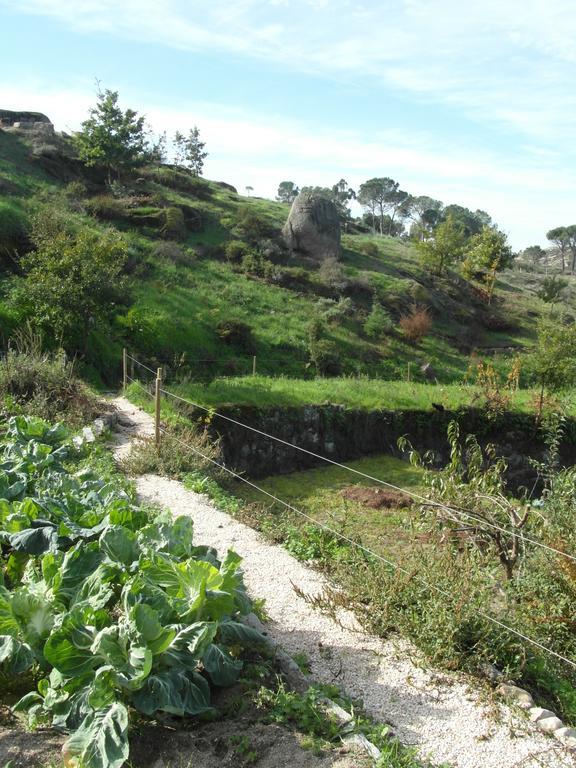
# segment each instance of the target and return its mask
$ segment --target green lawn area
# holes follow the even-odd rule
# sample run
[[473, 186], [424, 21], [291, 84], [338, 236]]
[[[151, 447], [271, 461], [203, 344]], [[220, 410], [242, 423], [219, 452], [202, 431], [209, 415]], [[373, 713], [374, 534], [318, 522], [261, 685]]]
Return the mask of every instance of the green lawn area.
[[[267, 492], [291, 504], [314, 519], [326, 524], [352, 537], [359, 537], [365, 545], [382, 554], [398, 553], [401, 548], [410, 545], [412, 512], [409, 508], [372, 508], [342, 495], [342, 490], [353, 486], [370, 487], [388, 490], [382, 485], [350, 472], [341, 467], [327, 465], [304, 471], [270, 477], [257, 481], [258, 485]], [[422, 471], [406, 462], [383, 453], [347, 462], [347, 466], [388, 482], [401, 488], [417, 492], [422, 489]], [[240, 481], [226, 483], [234, 495], [248, 502], [270, 505], [281, 515], [286, 513], [286, 507], [272, 501], [269, 497]], [[305, 524], [303, 518], [295, 518], [296, 525]]]
[[[386, 381], [364, 377], [318, 378], [309, 380], [284, 377], [245, 376], [232, 378], [218, 378], [208, 384], [189, 381], [172, 387], [173, 392], [205, 406], [252, 406], [261, 408], [284, 407], [301, 407], [307, 405], [338, 404], [351, 408], [367, 410], [433, 410], [433, 404], [439, 404], [450, 410], [476, 405], [481, 408], [478, 389], [472, 386], [460, 384], [443, 385], [439, 384], [425, 384], [403, 381]], [[533, 390], [519, 390], [512, 394], [511, 409], [528, 412], [534, 395]]]

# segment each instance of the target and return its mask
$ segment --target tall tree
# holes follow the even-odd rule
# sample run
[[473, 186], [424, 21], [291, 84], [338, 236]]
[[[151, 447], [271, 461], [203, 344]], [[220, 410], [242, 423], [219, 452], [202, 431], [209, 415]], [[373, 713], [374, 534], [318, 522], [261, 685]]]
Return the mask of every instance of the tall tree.
[[298, 195], [300, 191], [293, 181], [282, 181], [278, 187], [276, 200], [284, 203], [291, 204]]
[[401, 206], [408, 198], [408, 194], [399, 188], [399, 183], [389, 177], [376, 177], [365, 182], [360, 186], [357, 198], [359, 203], [372, 214], [373, 230], [375, 229], [375, 219], [377, 214], [379, 221], [379, 234], [384, 235], [384, 218], [387, 212], [390, 216], [389, 229], [391, 229], [395, 218]]
[[403, 204], [401, 213], [412, 222], [411, 234], [415, 239], [424, 240], [432, 231], [434, 227], [439, 222], [443, 206], [442, 202], [428, 196], [415, 196], [409, 195]]
[[443, 213], [444, 217], [451, 215], [455, 221], [459, 223], [463, 229], [465, 236], [470, 237], [481, 232], [483, 227], [492, 225], [491, 217], [485, 211], [477, 210], [474, 212], [467, 208], [456, 204], [452, 204], [445, 207]]
[[73, 136], [81, 160], [88, 166], [103, 165], [107, 168], [108, 182], [111, 183], [113, 175], [119, 180], [123, 171], [132, 169], [149, 158], [149, 150], [144, 117], [138, 117], [136, 112], [130, 108], [124, 111], [118, 106], [118, 92], [106, 89], [98, 92], [96, 106], [89, 110], [89, 118], [82, 123], [82, 129]]
[[177, 164], [188, 168], [194, 176], [202, 176], [204, 161], [209, 154], [204, 150], [205, 142], [201, 141], [199, 128], [195, 126], [189, 131], [188, 136], [182, 135], [178, 130], [174, 136], [175, 160]]
[[557, 247], [561, 257], [562, 268], [562, 272], [564, 272], [566, 267], [566, 257], [569, 247], [570, 237], [566, 226], [559, 226], [547, 232], [546, 237]]

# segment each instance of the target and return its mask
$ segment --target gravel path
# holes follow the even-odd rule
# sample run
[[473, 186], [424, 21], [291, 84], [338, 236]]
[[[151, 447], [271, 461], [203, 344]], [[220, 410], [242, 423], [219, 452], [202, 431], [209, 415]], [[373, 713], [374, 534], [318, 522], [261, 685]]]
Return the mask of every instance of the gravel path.
[[[496, 705], [478, 690], [478, 685], [461, 675], [450, 675], [418, 666], [410, 659], [416, 655], [407, 642], [382, 640], [362, 631], [351, 614], [344, 612], [338, 618], [345, 628], [312, 607], [294, 592], [294, 585], [305, 594], [320, 594], [326, 582], [322, 575], [300, 563], [281, 547], [269, 544], [260, 534], [215, 508], [204, 496], [186, 490], [181, 483], [158, 476], [146, 475], [137, 479], [137, 489], [142, 500], [153, 502], [171, 510], [174, 515], [190, 515], [194, 521], [196, 543], [210, 544], [222, 552], [231, 547], [242, 556], [245, 581], [251, 594], [266, 600], [265, 608], [270, 617], [269, 634], [291, 655], [304, 652], [309, 660], [313, 680], [338, 684], [352, 697], [362, 698], [367, 711], [377, 720], [389, 723], [403, 744], [416, 746], [421, 756], [438, 764], [443, 762], [455, 768], [576, 768], [576, 759], [550, 738], [538, 733], [525, 717], [516, 715], [506, 705]], [[135, 432], [152, 432], [152, 422], [150, 417], [123, 398], [114, 401], [121, 418], [121, 432], [115, 438], [117, 456], [124, 455]]]

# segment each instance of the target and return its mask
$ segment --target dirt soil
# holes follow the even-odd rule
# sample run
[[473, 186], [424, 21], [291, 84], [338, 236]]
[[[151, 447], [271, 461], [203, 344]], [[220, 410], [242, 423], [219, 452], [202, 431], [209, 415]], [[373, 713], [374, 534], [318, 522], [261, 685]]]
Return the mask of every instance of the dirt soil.
[[[191, 722], [186, 729], [163, 724], [155, 721], [143, 723], [130, 734], [130, 764], [132, 768], [242, 768], [253, 765], [259, 768], [369, 768], [372, 763], [366, 755], [344, 745], [316, 755], [301, 746], [301, 735], [275, 724], [266, 724], [247, 715], [232, 719], [206, 723]], [[54, 731], [41, 729], [28, 733], [17, 721], [12, 726], [0, 725], [0, 764], [3, 768], [10, 760], [12, 768], [42, 768], [61, 765], [61, 747], [66, 737]]]
[[408, 496], [400, 492], [386, 489], [354, 485], [342, 489], [341, 494], [343, 498], [361, 503], [363, 505], [375, 509], [380, 509], [384, 508], [389, 509], [407, 508], [412, 506], [412, 499]]

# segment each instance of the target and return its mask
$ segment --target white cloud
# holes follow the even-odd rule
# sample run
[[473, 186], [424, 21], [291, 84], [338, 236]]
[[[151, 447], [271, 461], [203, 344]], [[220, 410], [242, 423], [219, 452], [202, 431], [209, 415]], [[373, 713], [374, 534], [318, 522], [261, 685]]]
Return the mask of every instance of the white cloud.
[[[125, 105], [138, 105], [156, 131], [184, 130], [197, 122], [210, 153], [206, 165], [206, 176], [232, 183], [242, 192], [247, 184], [253, 186], [255, 195], [273, 197], [280, 181], [290, 179], [301, 185], [331, 185], [343, 176], [355, 187], [368, 178], [379, 175], [391, 176], [400, 180], [402, 187], [415, 194], [428, 194], [449, 203], [454, 202], [488, 211], [511, 236], [512, 244], [518, 248], [537, 242], [545, 244], [545, 232], [557, 224], [573, 220], [573, 201], [576, 195], [576, 181], [569, 170], [558, 170], [556, 155], [537, 151], [526, 152], [517, 160], [474, 148], [433, 144], [418, 132], [410, 136], [385, 132], [367, 137], [361, 133], [319, 129], [303, 122], [290, 121], [208, 103], [192, 103], [184, 110], [168, 110], [151, 103], [138, 103], [128, 91], [121, 93]], [[94, 100], [90, 82], [66, 91], [52, 89], [39, 82], [15, 86], [0, 83], [0, 103], [18, 108], [45, 111], [60, 129], [76, 130]]]
[[101, 32], [193, 50], [227, 51], [284, 63], [290, 68], [355, 80], [370, 77], [429, 102], [453, 104], [480, 122], [492, 121], [542, 141], [563, 141], [571, 151], [576, 97], [573, 92], [576, 58], [576, 15], [572, 0], [487, 0], [464, 4], [459, 0], [284, 0], [152, 0], [74, 0], [0, 0], [1, 4], [22, 12], [51, 16], [78, 30]]

